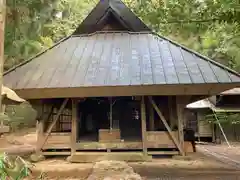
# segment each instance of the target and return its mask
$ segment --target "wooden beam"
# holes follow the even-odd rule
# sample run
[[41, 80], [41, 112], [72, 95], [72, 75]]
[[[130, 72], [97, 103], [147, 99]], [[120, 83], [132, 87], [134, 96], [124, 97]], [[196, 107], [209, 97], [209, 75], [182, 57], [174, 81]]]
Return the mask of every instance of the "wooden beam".
[[77, 101], [74, 99], [72, 99], [72, 121], [71, 136], [71, 154], [74, 154], [76, 152], [76, 148], [77, 134]]
[[159, 116], [166, 128], [175, 145], [176, 145], [179, 150], [181, 154], [184, 154], [184, 151], [182, 147], [179, 143], [177, 139], [173, 134], [171, 129], [168, 124], [165, 118], [160, 110], [152, 98], [152, 97], [149, 96], [149, 100], [151, 103], [153, 107]]
[[64, 100], [58, 112], [57, 113], [56, 117], [55, 118], [51, 124], [50, 125], [46, 132], [46, 136], [44, 137], [43, 141], [39, 147], [40, 148], [36, 150], [39, 151], [42, 149], [46, 142], [52, 130], [52, 129], [56, 123], [60, 116], [67, 103], [69, 99], [68, 98]]
[[146, 126], [146, 108], [145, 103], [144, 96], [142, 96], [141, 101], [141, 120], [142, 134], [142, 138], [143, 152], [146, 156], [147, 154], [147, 141]]
[[[182, 95], [204, 95], [208, 94], [209, 96], [214, 95], [226, 90], [237, 87], [240, 83], [221, 83], [217, 84], [186, 84], [182, 85], [178, 84], [174, 85], [170, 84], [153, 85], [145, 86], [141, 85], [127, 86], [100, 86], [80, 87], [76, 87], [72, 88], [68, 87], [58, 88], [45, 88], [43, 87], [39, 88], [19, 89], [15, 92], [21, 97], [27, 99], [55, 98], [64, 98], [68, 97], [72, 98], [74, 97], [78, 98], [85, 97], [96, 97], [125, 96], [147, 96], [147, 95], [151, 96], [155, 95], [160, 96], [158, 95], [166, 96], [173, 95], [171, 96]], [[10, 84], [15, 82], [9, 82]]]
[[187, 98], [187, 104], [189, 104], [199, 100], [204, 99], [209, 97], [209, 95], [197, 95], [193, 96], [190, 96], [188, 100]]

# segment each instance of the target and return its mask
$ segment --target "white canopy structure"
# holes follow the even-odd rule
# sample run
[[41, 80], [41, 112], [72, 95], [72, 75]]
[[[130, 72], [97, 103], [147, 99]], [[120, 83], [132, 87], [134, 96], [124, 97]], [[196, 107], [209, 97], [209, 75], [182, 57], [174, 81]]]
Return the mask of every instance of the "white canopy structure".
[[[13, 101], [21, 103], [21, 102], [25, 102], [25, 100], [21, 98], [11, 89], [5, 86], [2, 86], [2, 91], [1, 95], [4, 96]], [[7, 133], [10, 131], [10, 127], [5, 125], [4, 124], [2, 119], [0, 122], [0, 134]], [[4, 109], [3, 112], [5, 111]]]
[[204, 100], [200, 100], [187, 105], [186, 108], [191, 109], [200, 109], [207, 108], [211, 108], [211, 105], [208, 99], [202, 99]]
[[235, 88], [228, 90], [221, 93], [221, 95], [240, 95], [240, 88]]
[[200, 100], [187, 105], [186, 108], [189, 109], [204, 109], [208, 108], [215, 112], [240, 112], [240, 108], [234, 107], [217, 107], [206, 98], [207, 99]]
[[5, 86], [2, 86], [2, 94], [0, 95], [5, 96], [9, 99], [17, 102], [24, 102], [25, 100], [21, 98], [11, 89]]

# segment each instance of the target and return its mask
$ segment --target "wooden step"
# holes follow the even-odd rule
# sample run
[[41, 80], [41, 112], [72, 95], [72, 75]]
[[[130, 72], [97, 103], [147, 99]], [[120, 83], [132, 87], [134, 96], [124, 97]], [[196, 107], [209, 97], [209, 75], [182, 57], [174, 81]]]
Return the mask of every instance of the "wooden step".
[[178, 155], [179, 153], [179, 151], [148, 151], [148, 155]]
[[43, 152], [43, 155], [48, 156], [67, 156], [71, 155], [71, 152], [69, 151], [61, 151], [63, 152], [59, 151], [61, 152], [56, 151], [52, 151], [48, 152], [50, 151], [46, 152], [47, 151]]

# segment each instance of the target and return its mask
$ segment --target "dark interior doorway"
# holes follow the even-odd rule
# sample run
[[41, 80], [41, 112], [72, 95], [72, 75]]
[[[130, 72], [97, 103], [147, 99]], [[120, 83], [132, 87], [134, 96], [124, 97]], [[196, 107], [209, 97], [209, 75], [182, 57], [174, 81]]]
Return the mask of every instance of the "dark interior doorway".
[[[84, 101], [79, 103], [77, 109], [78, 113], [78, 117], [77, 124], [78, 124], [77, 131], [77, 142], [98, 142], [99, 129], [120, 129], [121, 139], [125, 141], [136, 141], [141, 140], [141, 128], [140, 105], [140, 101], [135, 99], [131, 97], [113, 97], [111, 101], [107, 98], [89, 98]], [[112, 113], [110, 113], [110, 102], [112, 102]], [[110, 114], [112, 114], [112, 118], [110, 118]], [[112, 119], [112, 123], [110, 123], [110, 119]]]
[[109, 107], [108, 102], [103, 99], [95, 98], [89, 98], [84, 101], [79, 103], [77, 108], [78, 114], [78, 141], [98, 141], [98, 130], [101, 129], [108, 129], [109, 125], [108, 116]]

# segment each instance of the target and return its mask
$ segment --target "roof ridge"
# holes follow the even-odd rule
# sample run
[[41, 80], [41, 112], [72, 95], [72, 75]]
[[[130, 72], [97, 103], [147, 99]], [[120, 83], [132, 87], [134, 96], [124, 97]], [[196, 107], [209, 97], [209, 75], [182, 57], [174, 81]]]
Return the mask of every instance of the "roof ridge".
[[20, 67], [30, 62], [38, 57], [43, 54], [52, 49], [61, 43], [68, 39], [72, 37], [72, 35], [68, 36], [64, 38], [63, 38], [50, 47], [40, 52], [35, 55], [34, 55], [28, 59], [16, 65], [4, 72], [3, 71], [3, 76], [4, 76], [15, 70]]
[[226, 70], [231, 73], [232, 73], [237, 76], [240, 77], [240, 74], [236, 71], [216, 61], [194, 50], [187, 47], [186, 46], [179, 43], [171, 39], [159, 34], [155, 32], [152, 32], [152, 33], [161, 38], [168, 41], [177, 46], [191, 53], [192, 53], [201, 58], [204, 60], [205, 60], [221, 68]]
[[92, 36], [96, 34], [111, 33], [120, 33], [135, 34], [155, 34], [151, 31], [142, 31], [138, 32], [126, 31], [120, 31], [114, 30], [110, 31], [108, 30], [106, 31], [96, 31], [92, 33], [76, 34], [72, 35], [72, 37], [79, 37], [88, 36]]

